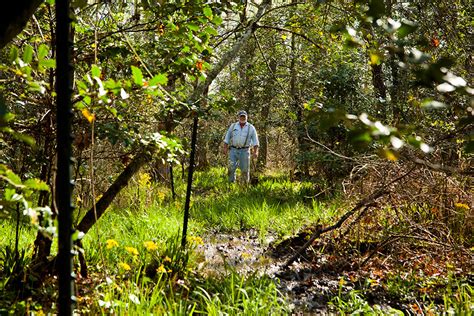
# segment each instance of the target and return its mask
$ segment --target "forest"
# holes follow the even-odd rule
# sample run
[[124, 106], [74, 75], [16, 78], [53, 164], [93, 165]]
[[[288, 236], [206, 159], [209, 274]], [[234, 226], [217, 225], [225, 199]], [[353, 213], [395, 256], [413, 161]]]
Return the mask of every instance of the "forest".
[[[225, 0], [18, 0], [15, 8], [1, 10], [0, 24], [0, 315], [195, 315], [472, 315], [474, 311], [474, 86], [474, 6], [470, 0], [243, 0], [234, 2]], [[236, 127], [242, 110], [258, 135], [258, 154], [246, 138], [242, 148], [223, 146], [227, 131]], [[229, 181], [230, 160], [234, 152], [248, 153], [249, 182], [239, 167], [236, 182]], [[70, 260], [69, 283], [61, 283], [67, 255]], [[60, 112], [65, 95], [72, 112]], [[62, 19], [59, 8], [67, 9]]]

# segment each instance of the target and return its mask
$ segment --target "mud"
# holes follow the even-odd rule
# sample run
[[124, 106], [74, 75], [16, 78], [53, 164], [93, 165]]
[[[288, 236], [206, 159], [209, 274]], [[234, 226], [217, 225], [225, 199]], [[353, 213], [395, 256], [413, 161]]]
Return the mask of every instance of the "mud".
[[248, 274], [267, 275], [275, 279], [281, 292], [286, 296], [294, 313], [309, 312], [319, 314], [328, 314], [327, 304], [329, 296], [339, 289], [337, 274], [331, 277], [323, 276], [315, 277], [315, 271], [311, 268], [311, 264], [307, 262], [296, 262], [288, 268], [283, 268], [286, 261], [292, 253], [283, 254], [283, 246], [279, 247], [277, 252], [274, 244], [276, 240], [275, 236], [268, 235], [262, 240], [254, 229], [238, 234], [218, 234], [206, 237], [203, 245], [199, 246], [198, 250], [203, 256], [204, 260], [200, 263], [199, 270], [205, 275], [209, 276], [225, 274], [232, 270], [244, 275]]
[[[284, 267], [286, 262], [305, 241], [309, 232], [303, 232], [289, 240], [281, 241], [277, 240], [275, 236], [269, 235], [262, 239], [256, 230], [249, 230], [244, 232], [223, 234], [223, 233], [210, 234], [204, 238], [204, 245], [199, 246], [198, 250], [201, 254], [203, 259], [199, 266], [200, 273], [209, 276], [224, 275], [232, 270], [244, 275], [248, 274], [267, 275], [275, 279], [282, 294], [286, 296], [292, 310], [292, 315], [333, 315], [337, 313], [329, 303], [331, 299], [342, 293], [347, 293], [357, 288], [357, 284], [348, 282], [341, 282], [342, 275], [347, 279], [356, 268], [348, 258], [340, 258], [336, 260], [328, 254], [312, 250], [288, 267]], [[378, 304], [383, 311], [388, 311], [391, 307], [401, 310], [407, 311], [408, 306], [403, 306], [381, 295], [378, 297], [367, 298], [371, 304]]]

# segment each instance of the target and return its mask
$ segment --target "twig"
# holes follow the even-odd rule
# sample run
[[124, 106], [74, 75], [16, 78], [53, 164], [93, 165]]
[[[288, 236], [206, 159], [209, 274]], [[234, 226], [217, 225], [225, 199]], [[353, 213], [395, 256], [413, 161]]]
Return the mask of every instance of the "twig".
[[467, 169], [467, 170], [452, 168], [454, 167], [445, 166], [427, 161], [419, 158], [415, 158], [409, 157], [410, 160], [416, 164], [424, 166], [432, 170], [436, 171], [443, 172], [449, 175], [453, 174], [468, 175], [474, 175], [474, 169]]
[[307, 36], [304, 34], [293, 31], [292, 30], [280, 27], [264, 25], [257, 24], [256, 27], [259, 28], [267, 29], [271, 29], [284, 32], [290, 33], [294, 35], [298, 36], [304, 39], [314, 45], [320, 49], [322, 49], [321, 45], [315, 42]]
[[321, 235], [326, 232], [334, 230], [342, 226], [345, 221], [358, 210], [366, 205], [371, 202], [372, 202], [381, 196], [389, 192], [384, 189], [380, 189], [371, 195], [361, 200], [357, 205], [347, 212], [339, 219], [337, 223], [331, 226], [324, 228], [322, 226], [318, 226], [314, 233], [313, 233], [311, 237], [301, 248], [297, 250], [295, 254], [285, 263], [284, 267], [286, 268], [290, 265], [299, 257], [301, 253], [305, 250]]
[[255, 39], [257, 46], [262, 57], [269, 71], [275, 82], [279, 85], [283, 92], [285, 89], [282, 84], [278, 81], [278, 79], [276, 75], [273, 71], [264, 53], [259, 41], [257, 37], [254, 32], [253, 36]]
[[377, 252], [383, 248], [390, 242], [394, 242], [402, 238], [399, 236], [392, 235], [387, 238], [370, 253], [367, 257], [359, 266], [359, 268], [364, 266]]
[[321, 235], [326, 232], [334, 230], [341, 227], [344, 222], [351, 216], [361, 208], [370, 204], [380, 197], [390, 192], [390, 190], [388, 190], [389, 186], [399, 181], [410, 174], [416, 167], [412, 167], [409, 171], [402, 175], [391, 181], [375, 192], [359, 201], [352, 209], [344, 214], [334, 225], [324, 228], [318, 226], [311, 237], [301, 248], [297, 250], [295, 254], [287, 261], [283, 267], [286, 268], [294, 262], [300, 255], [304, 251]]

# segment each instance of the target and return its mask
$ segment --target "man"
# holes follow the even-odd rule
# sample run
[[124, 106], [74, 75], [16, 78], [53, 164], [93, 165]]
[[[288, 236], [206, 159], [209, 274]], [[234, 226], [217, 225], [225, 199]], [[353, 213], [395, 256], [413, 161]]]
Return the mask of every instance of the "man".
[[235, 182], [235, 175], [237, 167], [239, 167], [241, 171], [241, 178], [243, 183], [247, 184], [250, 179], [250, 147], [252, 150], [252, 156], [257, 159], [259, 143], [257, 133], [255, 127], [247, 121], [247, 113], [243, 110], [238, 112], [239, 121], [231, 124], [224, 138], [224, 153], [227, 154], [230, 146], [228, 174], [229, 182]]

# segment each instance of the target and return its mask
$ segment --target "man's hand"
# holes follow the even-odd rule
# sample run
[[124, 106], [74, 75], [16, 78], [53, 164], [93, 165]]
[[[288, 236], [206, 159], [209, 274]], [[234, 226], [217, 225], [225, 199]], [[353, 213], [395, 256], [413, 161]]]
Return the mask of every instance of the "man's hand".
[[228, 152], [228, 144], [224, 143], [223, 146], [223, 151], [226, 156]]
[[252, 150], [252, 156], [255, 158], [259, 157], [258, 156], [258, 147], [256, 146], [254, 146]]

